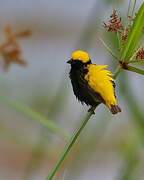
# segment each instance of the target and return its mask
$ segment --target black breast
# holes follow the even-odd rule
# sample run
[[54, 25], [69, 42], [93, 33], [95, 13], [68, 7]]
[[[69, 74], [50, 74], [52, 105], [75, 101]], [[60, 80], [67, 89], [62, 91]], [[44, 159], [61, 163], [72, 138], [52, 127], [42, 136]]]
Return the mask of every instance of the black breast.
[[88, 71], [86, 66], [81, 66], [83, 67], [75, 68], [73, 65], [70, 72], [70, 77], [74, 93], [76, 97], [80, 101], [81, 101], [82, 105], [84, 103], [91, 106], [95, 106], [101, 103], [102, 102], [101, 99], [100, 95], [99, 95], [90, 88], [87, 82], [84, 78], [84, 77]]

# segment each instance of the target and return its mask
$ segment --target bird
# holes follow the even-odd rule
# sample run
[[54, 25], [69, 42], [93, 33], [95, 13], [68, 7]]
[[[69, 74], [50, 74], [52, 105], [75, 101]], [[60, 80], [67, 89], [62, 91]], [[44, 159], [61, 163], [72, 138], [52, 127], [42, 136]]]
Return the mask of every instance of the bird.
[[71, 66], [70, 72], [69, 73], [69, 77], [70, 77], [73, 90], [74, 94], [79, 101], [83, 104], [85, 104], [91, 108], [87, 111], [91, 111], [94, 113], [95, 108], [101, 103], [108, 107], [108, 108], [112, 114], [116, 114], [120, 112], [121, 112], [121, 108], [118, 106], [117, 101], [115, 90], [115, 84], [112, 73], [107, 69], [108, 67], [107, 65], [103, 65], [93, 64], [91, 60], [90, 56], [86, 51], [80, 50], [76, 50], [71, 53], [71, 59], [67, 61]]

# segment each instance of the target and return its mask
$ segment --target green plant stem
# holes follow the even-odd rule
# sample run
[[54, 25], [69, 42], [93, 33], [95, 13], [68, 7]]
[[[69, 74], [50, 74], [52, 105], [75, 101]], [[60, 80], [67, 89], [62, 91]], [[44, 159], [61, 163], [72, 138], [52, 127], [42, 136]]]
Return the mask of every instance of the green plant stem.
[[119, 75], [122, 70], [121, 66], [118, 66], [115, 71], [114, 75], [113, 76], [114, 79], [116, 79], [118, 75]]
[[135, 8], [136, 4], [136, 0], [129, 0], [128, 10], [127, 13], [127, 18], [129, 16], [133, 18]]
[[129, 0], [129, 3], [127, 13], [127, 17], [130, 16], [130, 12], [131, 0]]
[[129, 64], [132, 63], [130, 64], [135, 63], [144, 63], [144, 60], [133, 60], [129, 62]]
[[137, 54], [140, 49], [139, 47], [133, 54], [129, 60], [129, 62], [127, 63], [129, 63], [133, 62], [133, 58], [134, 60]]
[[138, 11], [137, 12], [132, 25], [130, 29], [130, 32], [128, 33], [128, 37], [126, 42], [122, 50], [121, 58], [120, 59], [125, 62], [129, 62], [130, 57], [132, 56], [135, 49], [139, 41], [141, 36], [142, 36], [142, 32], [144, 24], [144, 20], [143, 22], [144, 16], [144, 2], [143, 2], [140, 7]]
[[53, 168], [50, 172], [46, 179], [47, 180], [52, 180], [55, 174], [62, 163], [69, 152], [73, 146], [80, 134], [86, 125], [90, 118], [93, 114], [93, 111], [88, 111], [86, 115], [82, 122], [82, 123], [75, 133], [74, 134], [71, 139], [68, 143], [64, 149], [64, 150], [57, 162]]
[[144, 70], [131, 66], [127, 65], [127, 66], [126, 70], [134, 72], [138, 74], [144, 75]]
[[108, 52], [117, 60], [119, 61], [119, 59], [114, 53], [109, 46], [105, 43], [103, 39], [99, 37], [99, 39]]
[[131, 17], [132, 15], [132, 19], [133, 18], [136, 5], [136, 0], [134, 0], [133, 5]]
[[120, 36], [118, 31], [117, 33], [117, 37], [119, 50], [121, 51], [121, 41]]

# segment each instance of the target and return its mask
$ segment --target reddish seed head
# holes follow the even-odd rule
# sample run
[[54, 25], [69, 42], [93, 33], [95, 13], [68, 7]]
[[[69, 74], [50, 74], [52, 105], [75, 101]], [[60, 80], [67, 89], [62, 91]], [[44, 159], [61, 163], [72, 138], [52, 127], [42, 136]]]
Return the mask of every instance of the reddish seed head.
[[127, 27], [123, 29], [120, 33], [120, 37], [121, 39], [123, 45], [127, 39], [129, 31], [129, 28]]
[[140, 48], [136, 55], [136, 59], [144, 60], [144, 47]]
[[104, 23], [104, 27], [105, 27], [107, 31], [113, 32], [117, 32], [123, 29], [123, 24], [122, 26], [121, 18], [118, 17], [117, 12], [116, 10], [113, 10], [113, 12], [110, 17], [110, 20], [106, 23]]

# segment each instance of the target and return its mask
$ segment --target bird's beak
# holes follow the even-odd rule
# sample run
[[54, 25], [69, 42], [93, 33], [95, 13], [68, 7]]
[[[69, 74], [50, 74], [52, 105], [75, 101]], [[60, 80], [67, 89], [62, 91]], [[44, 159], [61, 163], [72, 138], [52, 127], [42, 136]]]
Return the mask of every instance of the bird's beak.
[[66, 62], [69, 64], [73, 63], [72, 62], [72, 59], [71, 58], [70, 60]]

